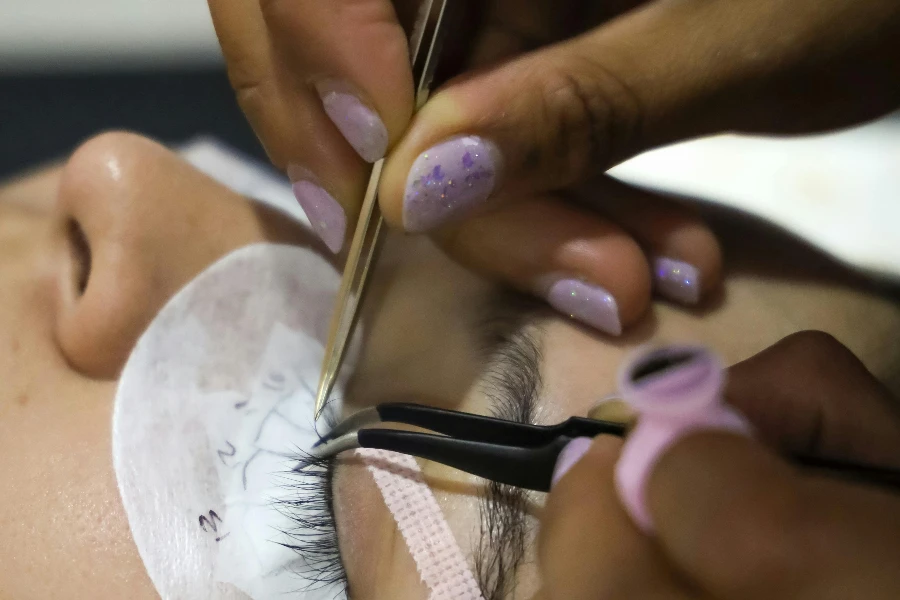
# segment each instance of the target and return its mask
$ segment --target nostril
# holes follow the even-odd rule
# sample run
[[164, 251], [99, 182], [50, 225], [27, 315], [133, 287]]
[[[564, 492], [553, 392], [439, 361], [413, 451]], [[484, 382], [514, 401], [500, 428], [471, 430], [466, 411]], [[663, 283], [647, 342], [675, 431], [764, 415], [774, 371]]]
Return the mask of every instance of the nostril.
[[67, 237], [73, 265], [73, 282], [78, 296], [82, 296], [86, 289], [91, 271], [91, 252], [89, 243], [83, 229], [75, 219], [69, 219], [66, 225]]

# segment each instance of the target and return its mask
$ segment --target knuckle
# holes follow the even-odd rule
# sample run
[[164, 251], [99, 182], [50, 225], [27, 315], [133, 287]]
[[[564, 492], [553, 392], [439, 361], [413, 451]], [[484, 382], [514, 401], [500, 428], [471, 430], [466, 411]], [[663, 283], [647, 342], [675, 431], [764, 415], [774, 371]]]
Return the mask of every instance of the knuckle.
[[241, 107], [245, 109], [245, 104], [251, 107], [255, 105], [263, 94], [263, 90], [268, 86], [267, 82], [269, 75], [267, 69], [260, 65], [254, 57], [241, 54], [230, 54], [226, 64], [229, 83]]
[[267, 79], [249, 79], [240, 81], [232, 80], [232, 87], [238, 104], [270, 160], [276, 168], [285, 169], [290, 146], [290, 136], [285, 133], [285, 128], [278, 124], [284, 120], [278, 117], [283, 113], [280, 109], [281, 104], [272, 88], [271, 81]]
[[232, 77], [229, 72], [229, 77], [237, 102], [244, 112], [256, 112], [255, 110], [262, 102], [265, 95], [263, 91], [264, 85], [262, 79], [240, 78]]
[[558, 174], [556, 178], [567, 184], [581, 179], [593, 172], [607, 168], [622, 154], [640, 119], [640, 105], [624, 83], [610, 70], [586, 59], [567, 57], [564, 62], [534, 76], [540, 78], [538, 86], [541, 91], [538, 117], [542, 122], [537, 129], [546, 138], [537, 141], [536, 147], [540, 148], [540, 159], [544, 166]]
[[827, 367], [831, 365], [846, 363], [850, 359], [855, 361], [855, 357], [843, 344], [830, 334], [820, 330], [807, 330], [794, 333], [783, 339], [778, 345], [783, 347], [785, 351], [796, 357], [810, 367]]

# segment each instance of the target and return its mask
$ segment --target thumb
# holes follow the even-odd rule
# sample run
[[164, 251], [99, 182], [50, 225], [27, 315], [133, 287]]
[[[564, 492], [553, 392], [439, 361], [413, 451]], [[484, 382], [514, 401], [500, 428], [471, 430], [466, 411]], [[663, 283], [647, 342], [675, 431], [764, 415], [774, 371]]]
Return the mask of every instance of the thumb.
[[657, 542], [675, 568], [711, 597], [724, 599], [755, 598], [803, 600], [838, 598], [888, 599], [900, 597], [900, 580], [896, 575], [896, 564], [900, 557], [900, 497], [882, 491], [800, 474], [764, 447], [748, 439], [717, 433], [691, 435], [660, 458], [647, 484], [648, 504], [656, 525]]
[[665, 558], [650, 538], [642, 535], [629, 519], [617, 498], [612, 475], [622, 446], [621, 440], [610, 436], [602, 435], [593, 439], [579, 438], [569, 444], [558, 459], [554, 486], [542, 511], [538, 545], [538, 558], [543, 597], [555, 600], [590, 600], [600, 598], [664, 598], [668, 600], [686, 600], [694, 597], [667, 564]]
[[[900, 591], [894, 568], [900, 554], [900, 497], [870, 487], [858, 486], [796, 470], [765, 447], [746, 438], [714, 432], [696, 433], [674, 444], [655, 464], [646, 488], [648, 507], [654, 520], [658, 542], [673, 565], [714, 598], [824, 599], [841, 597], [894, 598]], [[887, 392], [848, 350], [825, 334], [810, 332], [794, 335], [731, 369], [728, 398], [752, 419], [763, 439], [787, 452], [805, 451], [838, 458], [896, 466], [900, 441], [900, 423]]]
[[486, 205], [490, 197], [504, 201], [573, 184], [635, 153], [666, 142], [725, 129], [794, 131], [838, 125], [883, 113], [900, 101], [892, 73], [896, 68], [898, 36], [889, 33], [900, 26], [900, 5], [892, 0], [854, 0], [740, 1], [732, 2], [653, 2], [583, 35], [495, 67], [463, 77], [442, 90], [420, 112], [387, 163], [381, 190], [382, 209], [388, 222], [411, 231], [429, 231]]

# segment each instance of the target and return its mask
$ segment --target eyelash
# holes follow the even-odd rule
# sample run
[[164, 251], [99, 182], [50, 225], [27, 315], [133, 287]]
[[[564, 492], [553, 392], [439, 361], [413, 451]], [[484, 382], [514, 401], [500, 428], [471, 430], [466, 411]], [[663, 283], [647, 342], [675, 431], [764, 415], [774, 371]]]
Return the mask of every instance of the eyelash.
[[297, 457], [298, 465], [289, 480], [282, 485], [291, 492], [290, 499], [277, 501], [277, 508], [295, 524], [293, 529], [285, 532], [293, 542], [284, 545], [297, 553], [309, 567], [311, 573], [304, 573], [304, 578], [314, 581], [308, 589], [337, 584], [341, 586], [346, 594], [348, 587], [346, 571], [341, 558], [333, 506], [333, 479], [335, 458], [322, 459], [303, 453]]

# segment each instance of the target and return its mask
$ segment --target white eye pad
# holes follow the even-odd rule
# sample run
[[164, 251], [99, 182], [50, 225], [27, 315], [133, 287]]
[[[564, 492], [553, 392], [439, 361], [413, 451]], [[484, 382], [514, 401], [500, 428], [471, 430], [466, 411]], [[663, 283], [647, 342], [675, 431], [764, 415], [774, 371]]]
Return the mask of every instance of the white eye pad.
[[317, 584], [314, 571], [295, 551], [280, 544], [292, 541], [283, 533], [297, 527], [277, 506], [277, 500], [298, 492], [288, 489], [297, 451], [307, 449], [318, 439], [313, 427], [313, 392], [318, 378], [328, 322], [340, 276], [328, 262], [310, 249], [263, 244], [240, 249], [217, 262], [182, 289], [160, 312], [137, 343], [122, 373], [115, 401], [112, 434], [113, 459], [120, 492], [133, 536], [149, 575], [162, 599], [272, 599], [290, 597], [329, 600], [342, 597], [340, 586]]

